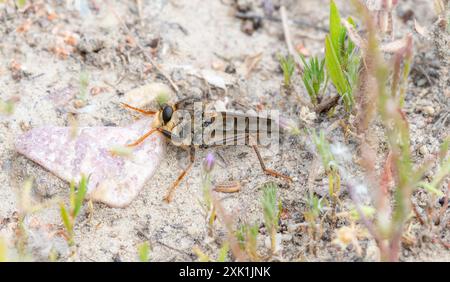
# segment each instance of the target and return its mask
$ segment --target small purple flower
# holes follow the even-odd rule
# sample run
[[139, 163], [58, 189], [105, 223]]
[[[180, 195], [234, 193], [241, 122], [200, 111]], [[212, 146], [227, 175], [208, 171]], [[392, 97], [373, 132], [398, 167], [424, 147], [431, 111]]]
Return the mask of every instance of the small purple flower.
[[204, 170], [209, 173], [210, 172], [211, 172], [214, 166], [215, 160], [214, 154], [210, 152], [209, 152], [205, 158], [203, 164]]

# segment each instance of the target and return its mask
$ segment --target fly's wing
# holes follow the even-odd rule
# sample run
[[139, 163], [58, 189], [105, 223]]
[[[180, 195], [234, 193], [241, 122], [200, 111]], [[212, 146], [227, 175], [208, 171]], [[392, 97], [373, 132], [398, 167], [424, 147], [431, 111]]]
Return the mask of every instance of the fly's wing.
[[276, 118], [269, 115], [245, 114], [227, 111], [225, 112], [212, 112], [204, 114], [204, 119], [206, 122], [203, 134], [203, 138], [205, 145], [268, 145], [273, 137], [278, 138], [278, 122]]

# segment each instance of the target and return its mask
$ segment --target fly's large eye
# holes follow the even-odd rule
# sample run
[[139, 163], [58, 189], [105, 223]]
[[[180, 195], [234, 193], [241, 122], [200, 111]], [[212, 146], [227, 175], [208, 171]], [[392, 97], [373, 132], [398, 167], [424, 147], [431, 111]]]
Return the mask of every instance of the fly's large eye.
[[173, 112], [173, 108], [171, 106], [166, 105], [163, 109], [162, 116], [164, 123], [168, 123], [171, 120]]

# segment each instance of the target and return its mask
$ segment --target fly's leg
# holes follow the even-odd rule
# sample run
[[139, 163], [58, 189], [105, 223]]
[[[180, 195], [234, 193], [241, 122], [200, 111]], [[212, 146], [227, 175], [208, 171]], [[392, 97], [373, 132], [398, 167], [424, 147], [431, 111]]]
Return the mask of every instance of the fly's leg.
[[167, 203], [170, 203], [172, 201], [173, 195], [176, 189], [179, 185], [180, 183], [187, 174], [190, 171], [195, 160], [195, 147], [193, 146], [191, 146], [189, 152], [190, 161], [188, 165], [178, 177], [174, 183], [173, 183], [164, 199]]
[[257, 156], [261, 167], [265, 174], [270, 175], [276, 177], [282, 178], [290, 182], [292, 182], [292, 181], [291, 177], [288, 176], [275, 171], [267, 168], [266, 165], [265, 165], [261, 155], [260, 156], [259, 148], [258, 150], [257, 145], [252, 145], [253, 148]]
[[153, 115], [157, 112], [153, 111], [148, 111], [138, 108], [132, 106], [125, 103], [121, 103], [122, 106], [126, 108], [128, 108], [141, 113], [145, 115]]
[[129, 147], [134, 147], [140, 144], [147, 138], [152, 134], [155, 132], [158, 132], [158, 129], [152, 129], [149, 131], [137, 140], [134, 142], [125, 146]]
[[132, 147], [136, 146], [140, 144], [147, 138], [152, 134], [155, 132], [158, 132], [164, 135], [166, 138], [171, 139], [173, 138], [173, 135], [168, 131], [164, 129], [160, 128], [154, 128], [149, 131], [133, 143], [126, 145], [128, 147]]

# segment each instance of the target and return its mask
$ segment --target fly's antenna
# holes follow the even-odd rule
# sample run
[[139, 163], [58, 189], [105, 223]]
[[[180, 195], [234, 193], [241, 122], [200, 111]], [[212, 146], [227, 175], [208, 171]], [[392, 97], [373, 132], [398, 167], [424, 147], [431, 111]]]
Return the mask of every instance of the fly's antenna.
[[156, 111], [149, 111], [134, 107], [125, 103], [121, 103], [122, 106], [129, 109], [139, 112], [145, 115], [152, 115], [156, 114]]

